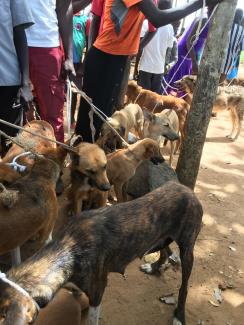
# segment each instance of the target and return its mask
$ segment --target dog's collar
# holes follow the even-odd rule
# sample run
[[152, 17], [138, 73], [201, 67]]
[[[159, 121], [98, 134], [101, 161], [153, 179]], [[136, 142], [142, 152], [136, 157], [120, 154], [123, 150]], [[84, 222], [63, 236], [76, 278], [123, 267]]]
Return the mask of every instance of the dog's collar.
[[30, 298], [34, 303], [38, 311], [40, 310], [40, 308], [36, 301], [32, 298], [28, 292], [19, 285], [11, 280], [7, 278], [6, 274], [1, 272], [0, 273], [0, 279], [4, 282], [10, 285], [10, 286], [18, 291], [26, 297]]
[[27, 156], [33, 154], [30, 152], [24, 152], [20, 154], [15, 157], [11, 163], [9, 163], [7, 164], [15, 170], [15, 171], [20, 172], [20, 173], [25, 172], [27, 167], [23, 165], [18, 164], [17, 161], [20, 157]]

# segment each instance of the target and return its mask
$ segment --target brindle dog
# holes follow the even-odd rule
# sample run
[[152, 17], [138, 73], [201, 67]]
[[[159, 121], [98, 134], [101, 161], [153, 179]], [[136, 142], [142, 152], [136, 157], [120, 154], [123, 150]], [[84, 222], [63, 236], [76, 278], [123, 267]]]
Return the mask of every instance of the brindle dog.
[[[166, 249], [171, 242], [175, 241], [179, 245], [182, 269], [182, 283], [179, 293], [178, 304], [175, 312], [173, 324], [185, 324], [185, 306], [188, 282], [193, 264], [193, 251], [196, 239], [201, 228], [202, 216], [202, 206], [193, 192], [184, 186], [174, 182], [169, 182], [162, 187], [136, 200], [104, 208], [84, 212], [76, 218], [72, 219], [63, 232], [54, 241], [50, 243], [25, 262], [18, 267], [11, 269], [7, 274], [7, 279], [0, 276], [0, 314], [3, 318], [3, 325], [24, 325], [34, 320], [37, 314], [37, 308], [35, 302], [41, 307], [47, 305], [61, 286], [70, 280], [86, 293], [90, 301], [89, 320], [88, 325], [98, 324], [99, 308], [107, 283], [108, 272], [117, 272], [123, 274], [128, 264], [138, 257], [142, 258], [144, 254], [160, 249]], [[16, 288], [17, 283], [20, 287]]]

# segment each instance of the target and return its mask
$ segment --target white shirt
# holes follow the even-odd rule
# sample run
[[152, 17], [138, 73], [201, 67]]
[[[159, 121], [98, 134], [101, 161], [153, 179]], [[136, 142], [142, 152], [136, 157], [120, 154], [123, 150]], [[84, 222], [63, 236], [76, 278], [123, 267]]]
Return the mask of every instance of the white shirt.
[[139, 65], [139, 70], [147, 72], [156, 74], [160, 74], [164, 73], [165, 61], [166, 53], [167, 49], [173, 47], [174, 37], [174, 32], [173, 28], [171, 24], [158, 28], [156, 33], [151, 40], [145, 47], [142, 54]]
[[46, 47], [48, 48], [57, 47], [60, 45], [59, 38], [59, 32], [57, 16], [56, 11], [56, 0], [31, 0], [28, 2], [32, 13], [35, 24], [26, 31], [28, 46], [33, 47]]

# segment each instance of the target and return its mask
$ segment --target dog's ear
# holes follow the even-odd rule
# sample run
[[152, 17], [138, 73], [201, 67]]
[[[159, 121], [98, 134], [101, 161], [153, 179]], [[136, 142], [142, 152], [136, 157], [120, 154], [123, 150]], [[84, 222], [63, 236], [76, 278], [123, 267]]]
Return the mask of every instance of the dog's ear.
[[71, 147], [75, 147], [79, 145], [83, 140], [82, 136], [80, 135], [78, 135], [74, 134], [69, 141], [69, 144]]

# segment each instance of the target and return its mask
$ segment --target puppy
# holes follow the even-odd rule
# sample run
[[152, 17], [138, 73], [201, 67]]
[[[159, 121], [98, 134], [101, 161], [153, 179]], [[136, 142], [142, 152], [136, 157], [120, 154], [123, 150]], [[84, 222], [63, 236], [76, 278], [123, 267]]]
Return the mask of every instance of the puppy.
[[146, 138], [135, 143], [131, 145], [126, 149], [122, 149], [114, 153], [107, 155], [108, 162], [107, 167], [107, 173], [110, 184], [113, 185], [118, 202], [124, 202], [127, 200], [126, 189], [126, 184], [130, 178], [134, 176], [136, 169], [143, 160], [152, 159], [157, 162], [163, 162], [164, 160], [160, 153], [160, 149], [157, 141], [150, 139]]
[[[231, 133], [226, 136], [234, 142], [239, 136], [241, 129], [241, 123], [243, 119], [244, 113], [244, 88], [240, 86], [231, 86], [227, 87], [223, 86], [219, 86], [217, 95], [213, 107], [213, 113], [216, 114], [220, 112], [228, 110], [230, 112], [230, 116], [232, 127]], [[191, 103], [197, 79], [197, 76], [186, 76], [178, 81], [178, 85], [188, 94], [188, 98]]]
[[[126, 142], [128, 142], [128, 137], [129, 131], [136, 131], [139, 137], [142, 138], [143, 127], [144, 119], [143, 112], [140, 106], [136, 104], [130, 104], [125, 107], [119, 111], [116, 111], [108, 121], [109, 124], [119, 133], [121, 137], [125, 139]], [[121, 141], [116, 134], [112, 131], [110, 127], [105, 123], [102, 128], [101, 132], [101, 136], [96, 143], [108, 153], [113, 151], [117, 148], [122, 148], [122, 144]]]
[[110, 190], [110, 185], [108, 180], [106, 171], [107, 165], [107, 159], [105, 153], [98, 145], [82, 142], [80, 144], [80, 139], [77, 139], [74, 143], [74, 148], [77, 153], [71, 153], [71, 158], [72, 162], [70, 167], [71, 169], [71, 186], [69, 190], [68, 197], [71, 203], [70, 213], [76, 215], [85, 209], [96, 208], [106, 205], [106, 197], [103, 192]]

